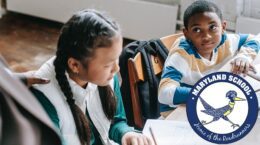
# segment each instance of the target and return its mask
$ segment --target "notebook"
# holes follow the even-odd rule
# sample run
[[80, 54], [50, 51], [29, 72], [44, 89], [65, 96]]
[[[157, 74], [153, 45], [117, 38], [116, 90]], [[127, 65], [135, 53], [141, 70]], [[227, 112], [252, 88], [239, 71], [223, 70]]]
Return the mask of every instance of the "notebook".
[[165, 120], [158, 120], [148, 119], [143, 130], [143, 134], [144, 134], [151, 138], [155, 143], [155, 145], [216, 145], [205, 140], [200, 137], [193, 131], [188, 122], [177, 121]]

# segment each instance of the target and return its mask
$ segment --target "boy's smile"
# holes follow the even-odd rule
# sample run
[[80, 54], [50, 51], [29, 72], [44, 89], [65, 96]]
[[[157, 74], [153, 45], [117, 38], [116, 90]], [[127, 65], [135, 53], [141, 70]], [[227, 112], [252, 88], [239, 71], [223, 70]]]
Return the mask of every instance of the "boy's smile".
[[212, 12], [202, 12], [204, 13], [199, 13], [192, 16], [190, 18], [188, 22], [188, 28], [185, 28], [183, 31], [186, 38], [191, 41], [194, 46], [195, 47], [197, 52], [203, 57], [210, 60], [212, 55], [213, 50], [219, 45], [221, 41], [221, 37], [224, 32], [226, 26], [226, 22], [221, 22], [221, 20], [216, 13]]

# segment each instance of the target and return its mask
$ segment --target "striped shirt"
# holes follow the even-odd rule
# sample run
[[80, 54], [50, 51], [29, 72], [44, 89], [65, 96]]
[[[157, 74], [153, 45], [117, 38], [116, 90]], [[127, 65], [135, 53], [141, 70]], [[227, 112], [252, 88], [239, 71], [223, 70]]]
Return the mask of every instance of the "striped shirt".
[[251, 63], [258, 53], [260, 46], [260, 35], [255, 36], [246, 34], [223, 34], [221, 40], [220, 44], [214, 49], [211, 60], [206, 59], [201, 56], [195, 49], [192, 43], [184, 38], [186, 37], [181, 37], [175, 41], [167, 58], [165, 62], [159, 87], [158, 96], [158, 101], [162, 104], [160, 108], [161, 112], [169, 110], [173, 108], [179, 104], [186, 103], [189, 96], [189, 93], [192, 87], [198, 80], [211, 73], [218, 71], [222, 67], [229, 61], [235, 57], [242, 57], [248, 59]]

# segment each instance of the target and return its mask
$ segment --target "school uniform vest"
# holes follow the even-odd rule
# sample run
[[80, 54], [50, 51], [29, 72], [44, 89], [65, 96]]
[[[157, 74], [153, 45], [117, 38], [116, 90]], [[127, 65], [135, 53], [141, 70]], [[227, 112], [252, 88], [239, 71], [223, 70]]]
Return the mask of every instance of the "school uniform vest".
[[[55, 56], [46, 63], [35, 73], [36, 77], [48, 78], [52, 81], [48, 84], [42, 85], [35, 85], [34, 87], [42, 92], [46, 96], [56, 109], [58, 115], [59, 121], [59, 125], [61, 133], [67, 145], [80, 145], [80, 143], [72, 113], [64, 95], [60, 88], [60, 87], [55, 77], [55, 72], [53, 63]], [[107, 118], [104, 113], [102, 107], [97, 85], [89, 83], [85, 89], [80, 86], [75, 82], [68, 77], [68, 74], [66, 74], [75, 100], [75, 104], [86, 114], [87, 109], [89, 116], [100, 135], [101, 139], [103, 143], [108, 145], [113, 144], [117, 144], [109, 139], [109, 131], [111, 123]], [[112, 89], [113, 85], [114, 80], [112, 79], [110, 83]]]

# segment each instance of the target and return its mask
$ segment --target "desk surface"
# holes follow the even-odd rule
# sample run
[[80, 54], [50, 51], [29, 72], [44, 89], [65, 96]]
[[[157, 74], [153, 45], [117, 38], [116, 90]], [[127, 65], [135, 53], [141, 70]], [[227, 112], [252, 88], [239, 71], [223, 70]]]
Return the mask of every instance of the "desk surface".
[[[245, 137], [238, 141], [234, 143], [230, 144], [231, 145], [247, 145], [245, 144], [252, 145], [259, 145], [260, 143], [260, 120], [259, 115], [256, 123], [253, 128]], [[184, 121], [188, 122], [187, 116], [186, 113], [186, 107], [185, 105], [181, 105], [171, 113], [166, 119], [167, 120]], [[245, 79], [250, 82], [250, 83], [255, 90], [259, 89], [260, 83], [260, 82], [255, 80], [248, 76]], [[256, 68], [258, 71], [258, 76], [260, 73], [260, 54], [259, 54], [254, 62], [254, 64]], [[220, 69], [221, 72], [221, 70], [224, 71], [231, 70], [231, 66], [228, 62], [225, 66]], [[260, 90], [258, 93], [257, 91], [258, 101], [260, 98]], [[260, 105], [260, 101], [259, 102]]]
[[[259, 145], [260, 143], [260, 118], [258, 117], [257, 121], [253, 128], [245, 137], [238, 141], [234, 143], [230, 144], [231, 145], [247, 145], [245, 144], [252, 145]], [[186, 114], [186, 107], [184, 106], [180, 106], [172, 112], [166, 119], [167, 120], [186, 121], [188, 121]]]

